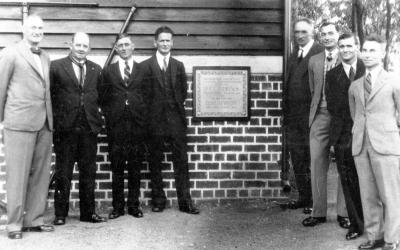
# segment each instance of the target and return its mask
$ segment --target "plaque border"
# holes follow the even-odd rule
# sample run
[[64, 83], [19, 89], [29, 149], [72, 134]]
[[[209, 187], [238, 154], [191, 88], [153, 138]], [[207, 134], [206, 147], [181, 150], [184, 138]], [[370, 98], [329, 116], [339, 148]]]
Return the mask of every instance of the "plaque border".
[[[250, 118], [250, 76], [251, 78], [250, 71], [250, 66], [193, 66], [192, 76], [192, 80], [193, 86], [192, 84], [193, 100], [192, 115], [194, 121], [248, 121]], [[223, 70], [242, 71], [244, 70], [247, 71], [247, 77], [246, 82], [242, 83], [246, 85], [247, 90], [244, 94], [248, 95], [240, 99], [243, 100], [243, 105], [247, 105], [246, 114], [243, 116], [238, 114], [226, 115], [222, 115], [225, 113], [220, 111], [221, 115], [211, 116], [199, 116], [198, 113], [201, 114], [201, 110], [198, 110], [197, 105], [198, 99], [201, 98], [200, 93], [197, 93], [197, 88], [200, 83], [197, 78], [197, 71], [201, 70], [212, 70], [219, 71]]]

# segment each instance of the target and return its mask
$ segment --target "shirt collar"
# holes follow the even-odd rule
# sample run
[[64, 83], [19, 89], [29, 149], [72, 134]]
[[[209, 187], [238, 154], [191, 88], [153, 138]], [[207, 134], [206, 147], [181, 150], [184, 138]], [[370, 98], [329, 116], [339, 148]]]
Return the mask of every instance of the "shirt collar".
[[371, 76], [371, 80], [373, 84], [374, 83], [378, 76], [378, 75], [383, 68], [382, 65], [380, 65], [371, 70], [366, 69], [365, 76], [367, 76], [370, 72]]
[[348, 64], [342, 61], [342, 64], [345, 71], [347, 75], [348, 76], [349, 76], [350, 68], [353, 67], [354, 73], [356, 72], [357, 68], [356, 69], [357, 63], [357, 58], [352, 64]]
[[333, 49], [335, 50], [329, 51], [325, 49], [325, 56], [326, 58], [329, 54], [330, 52], [333, 58], [337, 58], [338, 54], [338, 49], [337, 48]]
[[163, 62], [165, 56], [167, 60], [167, 62], [169, 62], [170, 54], [169, 52], [166, 56], [162, 55], [157, 49], [156, 55], [157, 61], [161, 69], [163, 66]]
[[314, 42], [314, 40], [312, 39], [304, 46], [303, 47], [299, 46], [299, 51], [300, 49], [303, 50], [303, 58], [307, 55], [311, 48]]

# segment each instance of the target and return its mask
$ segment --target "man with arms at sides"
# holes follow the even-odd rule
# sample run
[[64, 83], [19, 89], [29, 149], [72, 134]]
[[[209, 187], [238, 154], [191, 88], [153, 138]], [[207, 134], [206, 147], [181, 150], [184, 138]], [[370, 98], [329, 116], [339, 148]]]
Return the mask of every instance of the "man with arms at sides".
[[288, 149], [292, 163], [299, 196], [297, 201], [290, 201], [286, 206], [291, 209], [303, 208], [303, 212], [307, 214], [311, 213], [312, 209], [312, 195], [311, 188], [310, 165], [309, 132], [308, 122], [311, 100], [308, 75], [308, 64], [310, 57], [323, 51], [323, 47], [314, 40], [314, 28], [313, 21], [307, 18], [303, 18], [296, 21], [294, 25], [294, 37], [297, 45], [295, 50], [289, 58], [288, 63], [288, 70], [285, 89], [284, 90], [284, 123], [286, 131]]
[[95, 213], [95, 198], [94, 194], [96, 169], [97, 137], [103, 123], [99, 110], [97, 89], [101, 79], [101, 67], [86, 58], [90, 50], [89, 43], [89, 36], [81, 31], [73, 35], [70, 47], [70, 54], [64, 58], [52, 61], [50, 69], [51, 92], [53, 105], [55, 129], [54, 138], [54, 146], [56, 155], [55, 176], [55, 192], [54, 196], [55, 212], [54, 225], [65, 225], [65, 219], [68, 215], [70, 191], [74, 165], [76, 161], [79, 171], [80, 221], [98, 223], [106, 220]]
[[[309, 118], [310, 136], [311, 179], [313, 202], [313, 209], [312, 216], [307, 218], [302, 222], [304, 226], [314, 226], [320, 223], [326, 222], [327, 208], [327, 174], [329, 167], [329, 153], [330, 149], [329, 142], [329, 132], [331, 117], [327, 109], [325, 90], [325, 76], [328, 71], [340, 63], [338, 56], [337, 42], [339, 37], [338, 28], [334, 23], [326, 22], [320, 25], [320, 40], [326, 50], [310, 58], [308, 69], [311, 94], [312, 98]], [[348, 219], [342, 190], [340, 180], [338, 180], [337, 207], [337, 219], [341, 227], [347, 228], [351, 225]]]
[[142, 82], [139, 78], [139, 69], [138, 64], [133, 58], [134, 44], [126, 33], [118, 35], [116, 46], [116, 50], [119, 56], [119, 60], [103, 69], [102, 74], [102, 83], [100, 87], [100, 101], [102, 110], [105, 115], [112, 173], [113, 173], [112, 182], [113, 210], [109, 215], [110, 220], [125, 214], [124, 184], [124, 171], [126, 164], [128, 169], [128, 214], [138, 218], [143, 217], [143, 213], [139, 207], [140, 185], [140, 173], [141, 165], [139, 153], [141, 152], [140, 147], [143, 147], [143, 142], [145, 134], [145, 117], [146, 109], [144, 101], [145, 96]]
[[365, 76], [353, 82], [349, 90], [349, 100], [351, 116], [354, 122], [352, 130], [353, 134], [352, 141], [352, 150], [358, 175], [364, 218], [364, 228], [368, 241], [360, 245], [358, 249], [373, 249], [384, 246], [383, 250], [394, 250], [399, 246], [400, 234], [400, 169], [399, 165], [400, 147], [400, 141], [399, 128], [400, 120], [398, 115], [400, 111], [400, 78], [392, 73], [385, 71], [382, 66], [382, 61], [384, 57], [384, 43], [379, 36], [370, 36], [365, 39], [361, 52], [361, 56], [366, 68]]
[[44, 215], [50, 177], [50, 171], [52, 147], [52, 137], [53, 121], [50, 95], [49, 72], [50, 61], [48, 55], [38, 47], [40, 42], [43, 38], [43, 20], [38, 16], [31, 15], [26, 18], [23, 25], [23, 40], [14, 45], [3, 49], [0, 53], [0, 121], [4, 126], [4, 138], [6, 170], [7, 207], [7, 230], [9, 239], [22, 239], [22, 231], [50, 232], [54, 230], [53, 226], [44, 224]]
[[172, 152], [172, 157], [178, 203], [180, 211], [192, 214], [198, 214], [199, 211], [192, 203], [190, 192], [190, 186], [188, 166], [187, 147], [187, 129], [184, 105], [187, 93], [187, 82], [185, 69], [183, 63], [173, 58], [170, 52], [173, 45], [173, 32], [169, 27], [163, 26], [156, 29], [154, 45], [157, 49], [156, 54], [149, 59], [141, 63], [144, 82], [145, 86], [149, 88], [148, 108], [149, 130], [150, 139], [149, 142], [149, 165], [151, 173], [152, 189], [152, 212], [162, 212], [165, 207], [166, 201], [165, 193], [163, 189], [162, 170], [162, 162], [164, 155], [164, 144], [168, 143]]
[[351, 150], [351, 130], [353, 123], [351, 118], [348, 100], [348, 92], [351, 82], [361, 77], [365, 74], [365, 67], [361, 60], [357, 58], [359, 47], [358, 37], [351, 33], [345, 33], [340, 36], [338, 42], [339, 54], [341, 59], [341, 63], [327, 73], [325, 91], [328, 111], [331, 115], [331, 121], [329, 135], [329, 144], [334, 146], [336, 162], [339, 175], [341, 181], [348, 214], [351, 225], [345, 238], [349, 240], [359, 237], [363, 232], [363, 214], [357, 173]]

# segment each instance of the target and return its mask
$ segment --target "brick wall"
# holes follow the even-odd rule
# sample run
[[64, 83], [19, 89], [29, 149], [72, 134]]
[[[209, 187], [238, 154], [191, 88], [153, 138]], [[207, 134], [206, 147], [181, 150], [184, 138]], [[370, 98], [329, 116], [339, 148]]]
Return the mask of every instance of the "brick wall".
[[[186, 103], [188, 124], [188, 153], [191, 183], [191, 194], [196, 203], [222, 203], [240, 199], [279, 198], [281, 194], [280, 181], [280, 169], [276, 163], [279, 157], [281, 148], [280, 143], [281, 131], [279, 118], [281, 113], [281, 92], [282, 78], [281, 74], [268, 74], [258, 73], [251, 75], [251, 119], [245, 122], [231, 121], [216, 121], [196, 122], [192, 121], [192, 82], [189, 82], [188, 95]], [[96, 200], [98, 207], [111, 207], [111, 172], [105, 135], [100, 135], [98, 144], [96, 190]], [[163, 172], [166, 192], [168, 199], [168, 205], [176, 204], [176, 195], [173, 177], [173, 171], [169, 153], [165, 157]], [[141, 201], [148, 206], [150, 199], [149, 171], [145, 161], [142, 166]], [[0, 143], [0, 200], [5, 200], [6, 196], [5, 189], [5, 168], [3, 147]], [[78, 184], [77, 180], [78, 174], [75, 169], [71, 195], [71, 202], [74, 207], [79, 206], [78, 200]], [[53, 202], [53, 191], [51, 189], [49, 202], [51, 206]], [[192, 78], [190, 73], [188, 79]]]

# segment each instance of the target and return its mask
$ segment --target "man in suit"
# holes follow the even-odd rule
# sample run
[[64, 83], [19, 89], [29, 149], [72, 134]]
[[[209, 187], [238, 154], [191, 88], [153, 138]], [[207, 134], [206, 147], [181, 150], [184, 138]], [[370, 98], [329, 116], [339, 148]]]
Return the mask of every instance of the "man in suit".
[[161, 173], [164, 153], [164, 143], [168, 143], [171, 149], [178, 203], [180, 211], [192, 214], [198, 214], [199, 211], [192, 203], [190, 192], [190, 187], [187, 151], [186, 121], [184, 105], [187, 93], [187, 83], [186, 74], [183, 63], [173, 58], [170, 53], [173, 43], [173, 32], [169, 27], [163, 26], [156, 29], [154, 45], [157, 49], [156, 54], [141, 64], [142, 68], [145, 86], [149, 88], [148, 108], [149, 130], [150, 139], [149, 144], [149, 165], [151, 173], [152, 189], [152, 212], [162, 212], [165, 207], [166, 200]]
[[[311, 216], [303, 220], [303, 226], [314, 226], [320, 223], [326, 222], [327, 206], [327, 174], [329, 166], [329, 154], [330, 150], [329, 143], [329, 132], [331, 117], [327, 109], [325, 90], [324, 86], [326, 73], [332, 68], [339, 64], [337, 44], [339, 36], [338, 28], [334, 23], [327, 22], [320, 25], [320, 34], [321, 42], [326, 50], [311, 57], [308, 65], [309, 81], [312, 99], [311, 102], [309, 118], [310, 136], [311, 179], [313, 203], [313, 211]], [[341, 227], [348, 228], [350, 223], [348, 219], [342, 190], [340, 180], [338, 180], [337, 211], [337, 219]]]
[[95, 198], [94, 194], [96, 169], [97, 135], [100, 131], [103, 123], [99, 110], [98, 99], [98, 85], [101, 80], [101, 70], [100, 66], [86, 59], [90, 49], [89, 44], [89, 35], [79, 32], [74, 34], [70, 46], [70, 53], [67, 57], [53, 61], [50, 68], [51, 94], [53, 105], [55, 127], [54, 140], [54, 144], [56, 156], [55, 179], [55, 192], [54, 196], [55, 208], [55, 225], [63, 225], [68, 214], [69, 206], [69, 198], [74, 165], [77, 162], [79, 174], [80, 221], [98, 223], [106, 220], [95, 213]]
[[2, 50], [0, 54], [0, 120], [4, 127], [4, 139], [6, 167], [7, 213], [8, 220], [7, 224], [8, 238], [13, 239], [22, 239], [22, 231], [50, 232], [54, 230], [53, 226], [44, 224], [44, 215], [49, 184], [52, 147], [52, 137], [53, 121], [49, 86], [49, 67], [50, 63], [48, 55], [38, 47], [43, 37], [43, 22], [40, 16], [27, 16], [23, 26], [23, 40]]
[[329, 132], [329, 145], [334, 145], [336, 163], [340, 179], [343, 189], [346, 206], [350, 223], [350, 227], [346, 236], [347, 240], [355, 239], [363, 233], [363, 217], [359, 186], [357, 173], [351, 151], [351, 130], [353, 123], [351, 118], [348, 100], [348, 90], [352, 81], [363, 76], [365, 72], [365, 67], [361, 60], [357, 59], [359, 44], [357, 37], [351, 33], [344, 33], [339, 38], [338, 42], [339, 54], [341, 59], [341, 63], [327, 73], [326, 78], [325, 92], [326, 94], [327, 108], [331, 116], [331, 120]]
[[310, 57], [323, 51], [323, 47], [313, 40], [314, 27], [313, 21], [307, 18], [303, 18], [296, 21], [294, 25], [294, 33], [295, 41], [297, 45], [295, 50], [289, 58], [288, 63], [288, 70], [284, 94], [284, 126], [286, 134], [288, 149], [292, 163], [297, 187], [299, 195], [297, 201], [290, 201], [286, 206], [291, 209], [303, 208], [303, 212], [307, 214], [311, 213], [312, 209], [312, 194], [311, 189], [310, 166], [309, 132], [308, 121], [311, 99], [308, 80], [308, 64]]
[[361, 56], [366, 68], [365, 76], [353, 82], [349, 90], [349, 101], [351, 116], [354, 122], [352, 130], [352, 150], [358, 174], [364, 218], [364, 229], [367, 235], [368, 241], [360, 245], [358, 249], [374, 249], [383, 246], [383, 250], [394, 250], [399, 246], [400, 234], [400, 168], [399, 164], [400, 148], [400, 139], [399, 130], [400, 120], [399, 116], [400, 108], [400, 78], [394, 74], [386, 72], [381, 65], [384, 57], [384, 42], [377, 36], [371, 36], [366, 38], [361, 52]]
[[128, 169], [128, 214], [138, 218], [143, 217], [143, 213], [139, 207], [141, 158], [140, 154], [145, 134], [145, 117], [146, 109], [144, 100], [145, 96], [142, 82], [139, 78], [139, 70], [138, 63], [134, 61], [133, 57], [134, 45], [130, 37], [126, 34], [120, 34], [117, 39], [116, 50], [119, 55], [119, 60], [103, 69], [102, 76], [102, 83], [100, 87], [100, 93], [101, 107], [105, 116], [111, 163], [111, 167], [113, 175], [112, 180], [113, 211], [109, 214], [109, 218], [113, 219], [117, 218], [125, 213], [124, 209], [125, 205], [124, 194], [124, 171], [126, 164]]

